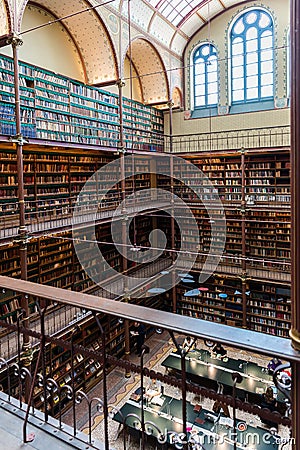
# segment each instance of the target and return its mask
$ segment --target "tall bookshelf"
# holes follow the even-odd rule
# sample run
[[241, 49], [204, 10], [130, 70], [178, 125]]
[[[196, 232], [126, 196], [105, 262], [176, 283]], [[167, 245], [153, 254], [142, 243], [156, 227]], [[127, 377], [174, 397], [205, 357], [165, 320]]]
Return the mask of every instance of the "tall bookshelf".
[[[117, 95], [72, 79], [45, 69], [22, 62], [19, 64], [20, 80], [20, 89], [22, 132], [25, 137], [54, 141], [70, 142], [88, 145], [99, 145], [103, 147], [117, 147], [120, 143], [119, 107]], [[123, 98], [125, 140], [127, 147], [142, 150], [162, 151], [163, 141], [163, 113], [160, 111], [136, 101]], [[0, 54], [0, 134], [12, 136], [16, 135], [14, 103], [15, 105], [13, 60], [10, 58]]]
[[[246, 314], [247, 327], [254, 330], [286, 337], [290, 326], [290, 283], [280, 279], [280, 273], [290, 271], [290, 233], [291, 229], [290, 204], [290, 159], [288, 150], [273, 150], [272, 153], [246, 152], [243, 167], [241, 155], [235, 152], [203, 154], [189, 158], [209, 180], [215, 188], [223, 204], [226, 221], [226, 239], [224, 252], [214, 277], [204, 284], [205, 289], [199, 296], [187, 297], [183, 294], [189, 289], [180, 285], [177, 290], [177, 311], [181, 314], [235, 326], [243, 326], [243, 313]], [[198, 250], [199, 254], [193, 270], [201, 268], [210, 250], [211, 238], [211, 223], [218, 214], [210, 204], [210, 218], [203, 202], [192, 191], [197, 187], [202, 187], [205, 193], [205, 184], [194, 169], [183, 166], [173, 168], [182, 179], [189, 180], [185, 186], [177, 182], [173, 191], [188, 203], [195, 217], [198, 229], [190, 226], [185, 229], [181, 238], [192, 252]], [[254, 277], [253, 273], [258, 273], [262, 270], [277, 272], [278, 282], [266, 282], [261, 274]], [[243, 306], [241, 279], [246, 271], [246, 305]], [[166, 177], [159, 177], [158, 186], [168, 186]], [[218, 234], [223, 231], [218, 229], [216, 220], [215, 226], [215, 243], [218, 243]], [[194, 237], [199, 229], [199, 241]]]
[[[247, 153], [244, 170], [245, 174], [245, 185], [242, 187], [242, 176], [241, 157], [235, 153], [217, 156], [203, 154], [190, 161], [196, 165], [215, 187], [223, 204], [226, 220], [226, 240], [224, 258], [228, 255], [227, 264], [236, 264], [242, 251], [242, 220], [245, 220], [246, 227], [245, 231], [246, 253], [250, 265], [258, 267], [262, 264], [275, 270], [285, 270], [290, 259], [290, 205], [289, 152], [285, 151], [274, 152], [270, 154], [263, 154]], [[200, 232], [200, 244], [199, 251], [205, 253], [209, 252], [209, 244], [211, 240], [209, 218], [205, 207], [193, 192], [193, 187], [199, 186], [199, 175], [193, 170], [182, 174], [182, 169], [174, 167], [178, 174], [190, 181], [188, 186], [183, 186], [177, 183], [174, 190], [190, 205], [198, 224]], [[194, 244], [192, 230], [188, 230], [188, 236], [183, 236], [186, 241]], [[244, 190], [245, 198], [245, 216], [241, 212], [242, 190]], [[200, 180], [203, 187], [205, 182]], [[219, 213], [216, 209], [216, 218]], [[209, 214], [214, 214], [212, 209]]]

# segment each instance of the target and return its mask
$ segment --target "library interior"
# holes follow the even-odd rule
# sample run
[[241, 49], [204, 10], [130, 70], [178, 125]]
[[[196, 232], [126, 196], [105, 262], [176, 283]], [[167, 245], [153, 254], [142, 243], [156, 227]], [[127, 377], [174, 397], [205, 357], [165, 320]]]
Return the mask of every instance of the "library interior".
[[0, 0], [0, 448], [12, 450], [27, 449], [194, 450], [300, 450], [300, 232], [300, 126], [300, 3], [296, 0], [58, 0]]

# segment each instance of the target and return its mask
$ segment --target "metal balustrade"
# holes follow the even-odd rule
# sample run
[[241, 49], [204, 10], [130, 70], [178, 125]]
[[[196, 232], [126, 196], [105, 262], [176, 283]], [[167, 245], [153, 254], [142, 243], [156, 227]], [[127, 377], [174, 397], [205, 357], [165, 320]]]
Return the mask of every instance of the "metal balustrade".
[[[109, 435], [109, 430], [112, 420], [117, 418], [120, 425], [120, 437], [124, 450], [129, 448], [129, 429], [136, 429], [142, 450], [147, 448], [149, 436], [155, 439], [157, 444], [170, 441], [170, 433], [142, 415], [149, 412], [142, 400], [137, 407], [138, 414], [121, 410], [119, 404], [111, 404], [107, 396], [109, 371], [118, 368], [127, 372], [140, 374], [142, 389], [144, 377], [156, 378], [166, 386], [181, 390], [181, 418], [171, 417], [177, 424], [177, 430], [171, 439], [181, 439], [181, 448], [186, 449], [188, 444], [181, 438], [188, 435], [191, 425], [186, 421], [187, 393], [224, 402], [232, 408], [258, 416], [264, 421], [291, 426], [289, 411], [291, 406], [293, 386], [290, 379], [288, 390], [276, 378], [278, 373], [300, 362], [300, 354], [290, 346], [289, 340], [242, 329], [238, 329], [214, 323], [208, 323], [202, 320], [184, 317], [135, 305], [86, 294], [73, 292], [0, 276], [0, 286], [5, 289], [10, 289], [36, 298], [40, 324], [39, 331], [25, 327], [21, 324], [8, 324], [2, 320], [0, 326], [7, 328], [7, 332], [17, 332], [22, 335], [27, 334], [39, 343], [39, 350], [31, 370], [22, 364], [22, 352], [17, 360], [12, 362], [2, 358], [0, 362], [2, 379], [6, 373], [5, 393], [1, 394], [1, 409], [4, 404], [16, 404], [12, 397], [12, 386], [18, 385], [18, 407], [26, 412], [23, 429], [23, 440], [28, 443], [27, 422], [36, 415], [41, 416], [33, 401], [33, 394], [36, 388], [43, 392], [43, 403], [40, 407], [43, 418], [40, 425], [51, 421], [47, 398], [51, 398], [58, 407], [57, 422], [50, 424], [59, 431], [63, 430], [75, 438], [83, 440], [89, 448], [101, 448], [95, 442], [93, 434], [93, 425], [96, 415], [101, 423], [103, 440], [102, 446], [107, 450], [114, 448], [114, 443]], [[191, 336], [199, 340], [219, 342], [232, 348], [270, 357], [276, 356], [288, 363], [278, 368], [273, 378], [274, 383], [286, 398], [287, 410], [283, 415], [235, 397], [235, 394], [223, 395], [222, 389], [214, 390], [191, 381], [187, 379], [186, 367], [190, 360], [188, 349], [184, 350], [178, 337]], [[111, 355], [106, 345], [107, 337], [102, 326], [107, 318], [116, 317], [120, 324], [136, 320], [149, 325], [158, 332], [165, 331], [176, 347], [181, 369], [179, 377], [149, 369], [145, 357], [149, 349], [144, 345], [140, 360], [133, 362], [126, 357], [124, 359]], [[44, 359], [44, 349], [49, 342], [53, 346], [58, 346], [71, 352], [71, 362], [75, 355], [81, 355], [85, 362], [91, 358], [98, 363], [102, 379], [101, 383], [102, 395], [94, 396], [81, 388], [77, 390], [74, 382], [76, 366], [71, 364], [70, 383], [61, 385], [47, 372]], [[46, 333], [45, 314], [49, 304], [54, 301], [63, 307], [71, 305], [89, 312], [89, 318], [99, 328], [99, 349], [85, 348], [74, 342], [73, 337], [78, 330], [71, 322], [68, 337], [51, 336]], [[63, 421], [62, 411], [67, 401], [70, 407], [72, 427], [66, 427]], [[26, 406], [23, 396], [26, 384], [30, 386], [30, 392]], [[79, 404], [83, 404], [85, 423], [83, 427], [79, 408]], [[232, 372], [232, 389], [238, 388], [238, 380]], [[244, 377], [251, 377], [251, 373], [245, 372]], [[85, 438], [79, 431], [86, 430]], [[76, 324], [81, 324], [80, 317]], [[86, 316], [81, 321], [88, 320]]]
[[[25, 216], [28, 234], [31, 234], [58, 229], [63, 229], [72, 227], [72, 225], [77, 225], [101, 221], [109, 220], [113, 217], [121, 216], [121, 211], [115, 212], [120, 203], [119, 201], [99, 202], [99, 208], [95, 212], [95, 201], [84, 205], [80, 205], [80, 215], [74, 200], [74, 202], [70, 202], [70, 205], [60, 204], [53, 205], [53, 207], [35, 208], [30, 211], [26, 211]], [[145, 195], [140, 194], [135, 198], [126, 199], [126, 211], [129, 216], [133, 216], [148, 209], [164, 208], [169, 206], [169, 196], [159, 192], [154, 199], [149, 193]], [[0, 216], [0, 239], [5, 239], [15, 237], [19, 234], [19, 223], [18, 210], [15, 210], [12, 214], [8, 215]]]
[[216, 151], [239, 150], [242, 148], [249, 149], [257, 149], [290, 147], [290, 126], [286, 125], [273, 127], [244, 129], [219, 131], [217, 130], [205, 133], [199, 133], [180, 135], [173, 135], [172, 137], [165, 135], [164, 142], [164, 151], [176, 153], [192, 153]]

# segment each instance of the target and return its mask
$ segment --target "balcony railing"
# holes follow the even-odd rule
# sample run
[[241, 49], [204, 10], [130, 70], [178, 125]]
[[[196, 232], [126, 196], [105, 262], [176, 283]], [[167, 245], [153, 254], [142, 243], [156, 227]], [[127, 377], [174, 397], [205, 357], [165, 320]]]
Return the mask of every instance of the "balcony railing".
[[[118, 436], [124, 449], [128, 448], [128, 433], [136, 434], [142, 449], [148, 448], [148, 440], [152, 437], [157, 444], [167, 442], [177, 448], [187, 449], [191, 436], [191, 424], [187, 422], [188, 392], [198, 397], [220, 402], [233, 408], [233, 431], [236, 431], [236, 411], [244, 411], [268, 423], [280, 424], [286, 427], [291, 426], [290, 412], [293, 390], [290, 377], [288, 386], [283, 386], [277, 375], [300, 362], [300, 353], [293, 349], [288, 340], [255, 332], [176, 315], [127, 303], [9, 278], [0, 276], [0, 287], [35, 298], [40, 320], [40, 326], [33, 329], [23, 326], [21, 311], [19, 324], [8, 324], [2, 320], [0, 325], [8, 331], [18, 333], [18, 342], [20, 346], [21, 336], [28, 335], [39, 343], [39, 348], [31, 365], [26, 365], [28, 354], [19, 347], [19, 357], [14, 361], [0, 360], [3, 388], [2, 401], [7, 404], [15, 403], [13, 391], [19, 402], [18, 407], [26, 411], [23, 430], [23, 441], [28, 442], [27, 421], [36, 415], [40, 418], [42, 410], [44, 423], [49, 423], [59, 431], [64, 429], [63, 412], [68, 405], [71, 412], [71, 430], [71, 437], [83, 440], [89, 448], [100, 448], [94, 443], [93, 426], [95, 418], [100, 425], [103, 447], [107, 450], [115, 447], [109, 432], [112, 421], [120, 423]], [[272, 381], [284, 397], [285, 411], [280, 413], [271, 411], [245, 399], [237, 398], [236, 392], [240, 379], [239, 368], [231, 372], [226, 366], [224, 370], [231, 373], [232, 382], [230, 394], [225, 395], [219, 382], [217, 391], [187, 378], [187, 363], [193, 364], [190, 353], [182, 345], [180, 339], [188, 335], [208, 345], [212, 342], [218, 342], [231, 348], [233, 353], [240, 349], [257, 356], [276, 357], [287, 362], [275, 370]], [[120, 358], [111, 353], [109, 349], [106, 325], [111, 318], [117, 320], [121, 327], [136, 321], [143, 323], [158, 333], [164, 332], [165, 339], [172, 341], [180, 362], [178, 376], [152, 369], [148, 364], [146, 358], [150, 348], [144, 345], [139, 359], [131, 359], [127, 354]], [[84, 347], [78, 343], [78, 335], [80, 328], [71, 323], [68, 332], [59, 336], [50, 336], [46, 333], [45, 316], [47, 309], [52, 302], [65, 307], [70, 305], [91, 312], [75, 324], [81, 326], [90, 319], [98, 330], [99, 344], [97, 348]], [[121, 408], [118, 402], [111, 403], [108, 397], [109, 375], [117, 368], [127, 373], [137, 374], [140, 380], [138, 384], [141, 398], [132, 410]], [[169, 407], [164, 411], [156, 409], [144, 402], [143, 390], [145, 377], [157, 379], [165, 386], [164, 399], [176, 403], [181, 412], [176, 419], [173, 415], [170, 419]], [[62, 384], [48, 368], [45, 359], [47, 345], [59, 349], [60, 353], [69, 352], [70, 356], [69, 381]], [[95, 365], [101, 387], [101, 395], [94, 396], [85, 391], [84, 384], [79, 385], [77, 378], [77, 365], [80, 360], [90, 373], [90, 365]], [[150, 420], [148, 416], [155, 417], [156, 410], [156, 416], [176, 424], [176, 430], [169, 432], [156, 423]], [[208, 435], [218, 431], [220, 416], [215, 415]], [[181, 400], [174, 400], [170, 393], [172, 389], [181, 390]], [[202, 364], [213, 370], [217, 369], [216, 364], [200, 358]], [[229, 448], [237, 448], [236, 438], [230, 438]], [[51, 416], [54, 406], [57, 422], [52, 422]], [[242, 373], [242, 377], [251, 378], [251, 374], [246, 371]], [[38, 393], [40, 401], [38, 406], [35, 402], [35, 397]], [[86, 433], [83, 437], [80, 432], [84, 428]], [[280, 435], [275, 434], [276, 439], [280, 442]], [[293, 409], [294, 413], [298, 413], [297, 407]], [[84, 413], [80, 414], [80, 404]], [[273, 447], [279, 449], [275, 441]], [[132, 402], [126, 404], [129, 409]], [[23, 403], [26, 395], [27, 404]]]
[[[99, 222], [109, 220], [114, 216], [117, 217], [116, 208], [120, 205], [120, 200], [104, 202], [99, 200], [99, 208], [95, 212], [96, 202], [92, 201], [84, 205], [80, 205], [80, 214], [76, 205], [76, 198], [70, 198], [70, 202], [66, 204], [64, 199], [58, 200], [51, 206], [44, 207], [40, 208], [36, 207], [28, 208], [25, 214], [25, 219], [28, 231], [31, 234], [54, 229], [64, 229], [72, 227], [72, 224], [76, 225], [85, 224], [92, 222]], [[140, 193], [136, 198], [126, 200], [127, 215], [131, 216], [145, 210], [145, 208], [154, 209], [169, 206], [169, 196], [159, 193], [155, 199], [148, 193], [144, 195]], [[0, 216], [0, 239], [5, 239], [17, 236], [19, 232], [19, 224], [18, 209], [14, 209], [13, 213]]]
[[[274, 127], [262, 128], [230, 130], [221, 131], [215, 130], [204, 133], [177, 135], [172, 136], [172, 153], [191, 153], [217, 151], [238, 150], [242, 148], [248, 149], [273, 148], [290, 147], [290, 129], [289, 125], [283, 125]], [[164, 151], [171, 152], [171, 141], [170, 136], [165, 136]]]

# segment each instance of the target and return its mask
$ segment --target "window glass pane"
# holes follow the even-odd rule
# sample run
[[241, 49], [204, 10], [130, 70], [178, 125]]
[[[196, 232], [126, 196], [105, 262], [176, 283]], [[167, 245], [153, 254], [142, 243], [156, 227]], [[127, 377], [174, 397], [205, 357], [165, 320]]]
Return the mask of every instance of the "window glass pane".
[[217, 67], [215, 62], [212, 63], [208, 62], [207, 65], [207, 72], [209, 73], [216, 72]]
[[240, 67], [234, 67], [232, 71], [232, 74], [233, 78], [237, 78], [245, 76], [244, 75], [244, 67], [242, 66], [238, 66]]
[[273, 86], [263, 86], [261, 89], [261, 96], [262, 98], [267, 97], [273, 97]]
[[252, 27], [248, 29], [246, 33], [246, 40], [249, 41], [257, 38], [258, 32], [257, 34], [257, 29], [253, 27]]
[[247, 100], [254, 99], [258, 98], [258, 88], [251, 88], [246, 90], [246, 96]]
[[247, 14], [246, 16], [246, 20], [247, 24], [253, 24], [257, 19], [257, 12], [255, 11], [252, 12]]
[[244, 101], [244, 90], [239, 90], [237, 91], [233, 91], [232, 98], [233, 96], [233, 101]]
[[217, 84], [215, 83], [209, 83], [207, 87], [208, 93], [209, 94], [217, 93]]
[[246, 63], [247, 65], [252, 63], [256, 63], [258, 60], [258, 54], [255, 52], [251, 53], [246, 55]]
[[260, 15], [259, 26], [260, 28], [264, 28], [269, 26], [271, 23], [270, 17], [266, 14], [265, 13], [261, 13]]
[[266, 61], [261, 63], [261, 73], [268, 73], [273, 72], [273, 66], [272, 62], [268, 61]]
[[205, 75], [203, 74], [199, 74], [201, 75], [196, 75], [195, 78], [195, 84], [197, 85], [204, 84], [205, 82]]
[[265, 36], [261, 38], [261, 49], [267, 49], [272, 48], [273, 44], [273, 41], [272, 36]]
[[258, 64], [252, 64], [247, 66], [246, 71], [247, 76], [256, 75], [258, 74]]
[[203, 56], [207, 56], [209, 53], [209, 46], [207, 45], [205, 45], [201, 47], [201, 52]]
[[205, 96], [200, 96], [202, 97], [198, 96], [200, 97], [195, 97], [195, 106], [205, 106]]
[[190, 10], [190, 7], [188, 6], [184, 7], [183, 9], [179, 8], [178, 9], [180, 12], [182, 16], [184, 16], [188, 14]]
[[170, 4], [166, 4], [166, 5], [161, 11], [165, 16], [169, 16], [168, 15], [173, 9], [173, 8]]
[[252, 52], [256, 52], [258, 47], [257, 39], [255, 39], [253, 40], [247, 41], [246, 44], [246, 52], [248, 53]]
[[236, 56], [232, 57], [232, 63], [233, 67], [238, 66], [239, 66], [243, 65], [244, 61], [244, 57], [242, 56]]
[[218, 100], [218, 95], [216, 94], [211, 94], [209, 95], [208, 96], [208, 103], [209, 105], [213, 105], [217, 104]]
[[232, 46], [232, 55], [239, 55], [244, 53], [244, 48], [243, 43], [234, 43]]
[[243, 22], [243, 18], [240, 18], [235, 25], [233, 29], [233, 33], [236, 34], [241, 34], [244, 30], [245, 28]]
[[199, 85], [195, 86], [195, 94], [196, 96], [205, 95], [205, 85]]
[[237, 90], [245, 88], [244, 87], [244, 78], [239, 78], [234, 80], [233, 81], [233, 90]]
[[253, 100], [258, 98], [258, 88], [250, 88], [252, 89], [247, 89], [246, 94], [247, 101], [248, 100]]
[[273, 73], [269, 73], [267, 74], [263, 74], [261, 77], [261, 84], [262, 86], [271, 85], [273, 84]]
[[203, 61], [202, 60], [198, 60], [195, 64], [194, 68], [195, 72], [195, 74], [201, 74], [205, 73], [205, 65]]
[[216, 82], [217, 80], [217, 72], [212, 72], [214, 73], [210, 73], [208, 77], [208, 81], [211, 82]]
[[265, 50], [261, 52], [261, 61], [263, 61], [272, 60], [273, 58], [273, 51], [271, 50]]
[[247, 88], [258, 87], [258, 76], [251, 76], [246, 79], [247, 87]]

